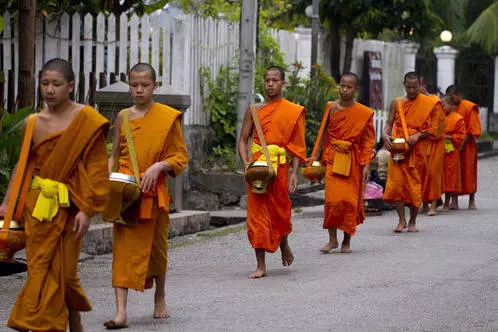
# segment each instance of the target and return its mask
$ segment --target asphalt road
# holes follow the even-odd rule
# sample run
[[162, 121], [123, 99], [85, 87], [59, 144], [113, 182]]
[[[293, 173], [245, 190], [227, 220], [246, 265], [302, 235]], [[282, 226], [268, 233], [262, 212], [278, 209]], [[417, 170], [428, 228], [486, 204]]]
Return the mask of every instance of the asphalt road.
[[[294, 231], [289, 239], [296, 259], [290, 268], [282, 267], [279, 253], [267, 256], [269, 277], [252, 281], [246, 277], [255, 268], [255, 258], [244, 230], [238, 226], [206, 236], [195, 235], [174, 240], [170, 255], [167, 289], [171, 319], [156, 322], [152, 317], [153, 291], [131, 292], [128, 307], [130, 331], [498, 331], [498, 228], [496, 215], [498, 211], [498, 157], [480, 161], [480, 185], [477, 199], [478, 211], [454, 211], [434, 217], [421, 216], [419, 222], [420, 234], [393, 234], [391, 230], [397, 222], [394, 212], [368, 218], [352, 241], [353, 254], [319, 254], [318, 249], [327, 239], [326, 233], [321, 227], [322, 218], [307, 217], [306, 213], [294, 219]], [[80, 275], [84, 286], [94, 306], [94, 311], [83, 315], [86, 331], [104, 331], [102, 323], [114, 315], [114, 293], [111, 287], [111, 272], [112, 254], [88, 259], [80, 264]], [[16, 296], [22, 285], [26, 274], [0, 278], [0, 325], [2, 330]], [[461, 199], [461, 207], [466, 207], [467, 199]]]

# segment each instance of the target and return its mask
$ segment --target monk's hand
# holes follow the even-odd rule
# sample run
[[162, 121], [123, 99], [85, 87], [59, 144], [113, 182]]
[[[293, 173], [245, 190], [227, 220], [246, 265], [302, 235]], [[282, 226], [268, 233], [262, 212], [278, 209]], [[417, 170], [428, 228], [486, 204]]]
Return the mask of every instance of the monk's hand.
[[298, 176], [296, 172], [292, 172], [289, 178], [289, 191], [290, 193], [294, 193], [296, 191], [298, 183]]
[[370, 177], [370, 169], [369, 165], [365, 165], [365, 167], [363, 169], [363, 184], [365, 184], [369, 181]]
[[383, 137], [384, 145], [387, 150], [390, 150], [392, 147], [391, 136], [387, 135], [384, 134]]
[[407, 142], [410, 146], [414, 146], [412, 145], [416, 144], [419, 139], [421, 135], [421, 133], [416, 133], [408, 137]]
[[153, 190], [155, 190], [157, 184], [157, 180], [160, 174], [165, 170], [164, 166], [162, 162], [157, 162], [149, 167], [145, 172], [142, 178], [141, 183], [141, 188], [142, 192], [149, 192]]
[[78, 239], [84, 236], [87, 232], [90, 226], [90, 217], [85, 214], [85, 213], [81, 211], [76, 215], [73, 227], [73, 232], [75, 232], [75, 238]]

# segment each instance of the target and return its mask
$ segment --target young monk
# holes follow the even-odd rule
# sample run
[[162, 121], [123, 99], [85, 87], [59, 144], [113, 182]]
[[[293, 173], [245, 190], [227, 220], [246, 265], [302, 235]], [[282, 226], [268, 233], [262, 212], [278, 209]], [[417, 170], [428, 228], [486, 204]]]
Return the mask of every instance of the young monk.
[[460, 154], [460, 150], [466, 135], [466, 129], [465, 122], [462, 116], [454, 111], [455, 107], [450, 96], [444, 96], [442, 99], [442, 105], [446, 113], [445, 146], [444, 171], [443, 176], [443, 191], [445, 194], [445, 199], [443, 207], [443, 211], [447, 211], [451, 209], [456, 209], [457, 205], [456, 201], [459, 193], [461, 190], [461, 177]]
[[[392, 149], [391, 138], [405, 138], [411, 148], [402, 161], [395, 161], [392, 157], [389, 162], [388, 173], [388, 178], [384, 195], [384, 200], [395, 204], [399, 219], [399, 223], [393, 231], [399, 233], [407, 227], [409, 232], [418, 232], [416, 225], [416, 219], [422, 199], [422, 177], [427, 167], [428, 153], [430, 145], [429, 138], [435, 135], [439, 127], [438, 113], [441, 106], [439, 102], [420, 93], [420, 83], [418, 75], [414, 72], [408, 72], [404, 78], [404, 85], [406, 96], [393, 100], [391, 104], [388, 119], [384, 127], [383, 137], [387, 148]], [[410, 207], [410, 218], [407, 226], [405, 214], [405, 206]], [[404, 132], [401, 115], [405, 118], [408, 133], [406, 138]]]
[[[299, 164], [305, 161], [306, 148], [305, 143], [305, 111], [303, 107], [292, 103], [282, 97], [282, 89], [285, 85], [285, 74], [283, 69], [279, 67], [269, 67], [265, 73], [264, 84], [266, 95], [266, 99], [263, 106], [257, 112], [269, 150], [276, 177], [268, 186], [268, 191], [263, 194], [255, 194], [250, 191], [250, 187], [248, 184], [247, 218], [248, 238], [256, 253], [257, 267], [255, 271], [249, 275], [249, 278], [260, 278], [267, 275], [265, 260], [265, 252], [273, 253], [280, 247], [283, 265], [288, 267], [292, 264], [294, 257], [287, 239], [292, 230], [291, 217], [291, 202], [287, 191], [293, 192], [297, 189]], [[254, 160], [264, 160], [260, 139], [254, 127], [251, 111], [246, 111], [238, 144], [239, 153], [246, 169], [249, 164], [248, 151], [248, 143], [249, 137], [253, 132], [254, 141], [251, 147], [251, 152]], [[289, 176], [290, 161], [292, 162], [292, 170]], [[291, 154], [291, 160], [286, 157]]]
[[[66, 331], [68, 324], [71, 331], [83, 331], [79, 312], [93, 309], [81, 286], [77, 270], [78, 260], [83, 236], [89, 229], [91, 217], [103, 211], [107, 203], [109, 187], [105, 139], [109, 128], [109, 122], [91, 107], [75, 103], [70, 100], [70, 94], [74, 88], [74, 73], [69, 63], [61, 59], [52, 59], [44, 65], [41, 72], [40, 91], [46, 106], [39, 114], [30, 116], [23, 125], [24, 131], [30, 121], [35, 121], [30, 150], [30, 159], [34, 163], [33, 180], [25, 198], [24, 225], [27, 237], [26, 248], [28, 271], [28, 278], [15, 304], [7, 326], [20, 331]], [[4, 215], [9, 198], [8, 194], [0, 208], [0, 215]]]
[[[466, 126], [466, 135], [460, 155], [462, 181], [462, 189], [459, 195], [469, 195], [469, 201], [468, 210], [476, 210], [475, 198], [475, 194], [477, 191], [477, 170], [478, 156], [476, 140], [480, 137], [482, 129], [479, 113], [479, 109], [477, 105], [467, 100], [463, 100], [461, 97], [461, 89], [456, 85], [450, 85], [446, 91], [446, 95], [449, 95], [453, 103], [456, 107], [455, 112], [463, 116]], [[456, 201], [457, 207], [458, 209], [458, 201]]]
[[[437, 107], [437, 116], [438, 126], [435, 135], [430, 137], [430, 148], [426, 171], [421, 175], [422, 183], [422, 199], [424, 203], [423, 211], [425, 211], [428, 204], [431, 203], [427, 213], [428, 216], [435, 216], [438, 203], [441, 197], [442, 193], [443, 166], [445, 141], [444, 137], [445, 123], [445, 114], [442, 107]], [[421, 84], [420, 92], [425, 95], [439, 102], [439, 98], [435, 94], [430, 95], [423, 84]]]
[[328, 230], [329, 242], [319, 250], [325, 254], [338, 247], [337, 228], [345, 232], [341, 248], [341, 253], [351, 253], [350, 241], [356, 230], [356, 226], [362, 223], [365, 218], [365, 214], [362, 193], [363, 186], [368, 180], [370, 173], [369, 163], [374, 156], [375, 134], [373, 122], [374, 112], [369, 108], [355, 101], [354, 97], [358, 90], [359, 78], [355, 73], [346, 73], [341, 76], [339, 88], [340, 99], [327, 105], [318, 137], [321, 138], [317, 149], [312, 160], [320, 160], [320, 155], [323, 150], [322, 159], [326, 165], [324, 220], [323, 228]]
[[[127, 215], [135, 215], [137, 219], [125, 221], [135, 226], [130, 227], [116, 223], [114, 229], [113, 286], [116, 292], [116, 303], [117, 309], [115, 317], [103, 324], [109, 329], [123, 328], [128, 326], [126, 309], [128, 289], [134, 289], [141, 292], [155, 284], [154, 307], [153, 318], [169, 318], [166, 302], [165, 289], [169, 223], [169, 205], [170, 201], [166, 180], [167, 176], [177, 177], [186, 167], [188, 158], [181, 127], [181, 113], [171, 107], [154, 102], [153, 93], [158, 85], [154, 68], [147, 63], [140, 63], [131, 68], [129, 75], [130, 92], [135, 99], [135, 105], [128, 109], [132, 136], [137, 155], [139, 171], [141, 175], [141, 192], [140, 203], [128, 209], [135, 209], [134, 213], [127, 211]], [[115, 163], [119, 163], [117, 172], [134, 175], [123, 123], [123, 110], [116, 117], [112, 154], [109, 160], [109, 170], [113, 169]], [[119, 160], [116, 159], [119, 151]]]

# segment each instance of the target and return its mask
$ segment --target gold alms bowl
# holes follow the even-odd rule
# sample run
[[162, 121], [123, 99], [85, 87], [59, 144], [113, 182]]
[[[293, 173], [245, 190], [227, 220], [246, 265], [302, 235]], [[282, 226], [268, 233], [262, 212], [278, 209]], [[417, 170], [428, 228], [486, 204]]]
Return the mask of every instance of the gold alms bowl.
[[[8, 263], [11, 262], [13, 257], [15, 253], [25, 248], [26, 244], [26, 238], [24, 230], [19, 223], [15, 221], [11, 221], [10, 226], [8, 230], [4, 230], [2, 229], [4, 222], [3, 220], [0, 220], [0, 232], [7, 233], [5, 243], [0, 243], [0, 262], [4, 262]], [[3, 233], [1, 237], [3, 239]]]
[[325, 175], [326, 171], [326, 166], [324, 165], [319, 161], [313, 161], [311, 165], [312, 166], [303, 167], [301, 171], [304, 178], [305, 178], [311, 181], [311, 184], [317, 184], [321, 183], [322, 180]]
[[245, 179], [247, 183], [251, 185], [251, 191], [256, 194], [262, 194], [267, 192], [267, 188], [269, 183], [275, 178], [275, 174], [270, 168], [265, 161], [257, 161], [249, 164], [249, 165], [245, 173]]
[[405, 159], [405, 154], [409, 151], [410, 147], [406, 141], [405, 138], [396, 138], [392, 140], [390, 153], [391, 152], [394, 161], [398, 162]]

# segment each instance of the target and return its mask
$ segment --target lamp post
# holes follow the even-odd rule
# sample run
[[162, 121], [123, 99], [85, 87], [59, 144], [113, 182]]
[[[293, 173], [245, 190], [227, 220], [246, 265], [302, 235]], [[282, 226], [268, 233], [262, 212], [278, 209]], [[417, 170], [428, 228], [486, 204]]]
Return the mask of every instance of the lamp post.
[[319, 0], [313, 0], [311, 6], [307, 6], [305, 10], [306, 15], [311, 18], [312, 24], [311, 50], [311, 77], [315, 76], [315, 70], [314, 66], [317, 62], [318, 44], [319, 17]]
[[440, 37], [445, 45], [439, 47], [434, 50], [434, 53], [437, 59], [437, 84], [443, 93], [447, 87], [455, 83], [455, 61], [459, 51], [446, 44], [452, 40], [452, 33], [446, 30], [441, 32]]

